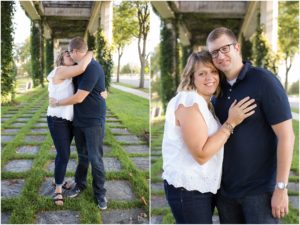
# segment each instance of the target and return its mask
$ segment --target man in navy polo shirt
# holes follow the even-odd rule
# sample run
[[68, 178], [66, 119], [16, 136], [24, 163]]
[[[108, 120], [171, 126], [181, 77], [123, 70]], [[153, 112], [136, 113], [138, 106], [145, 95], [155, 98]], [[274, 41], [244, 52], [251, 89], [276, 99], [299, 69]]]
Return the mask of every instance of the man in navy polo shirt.
[[288, 212], [288, 193], [287, 186], [293, 151], [294, 137], [291, 112], [286, 94], [278, 79], [270, 72], [261, 68], [253, 67], [250, 62], [243, 62], [240, 52], [240, 46], [233, 32], [229, 29], [223, 27], [212, 30], [207, 39], [207, 47], [212, 56], [215, 66], [226, 75], [221, 83], [222, 94], [214, 101], [215, 111], [221, 123], [226, 122], [228, 109], [235, 99], [240, 100], [247, 96], [254, 98], [257, 105], [254, 114], [239, 125], [232, 124], [235, 130], [225, 145], [221, 187], [218, 193], [217, 206], [221, 223], [278, 223], [278, 219], [284, 217]]
[[[94, 194], [100, 209], [107, 209], [106, 189], [104, 188], [105, 178], [105, 171], [102, 158], [103, 154], [103, 146], [102, 148], [106, 108], [106, 103], [104, 98], [99, 94], [105, 90], [105, 76], [101, 65], [93, 59], [92, 60], [83, 73], [73, 79], [74, 87], [76, 93], [72, 97], [58, 101], [57, 101], [56, 105], [74, 105], [74, 117], [73, 121], [75, 141], [78, 154], [78, 163], [75, 175], [75, 180], [76, 186], [66, 194], [72, 198], [77, 196], [87, 187], [87, 177], [89, 162], [91, 162], [93, 181], [93, 186]], [[87, 45], [83, 39], [79, 37], [76, 37], [71, 40], [69, 44], [69, 49], [70, 55], [74, 62], [79, 62], [84, 57], [88, 50]]]

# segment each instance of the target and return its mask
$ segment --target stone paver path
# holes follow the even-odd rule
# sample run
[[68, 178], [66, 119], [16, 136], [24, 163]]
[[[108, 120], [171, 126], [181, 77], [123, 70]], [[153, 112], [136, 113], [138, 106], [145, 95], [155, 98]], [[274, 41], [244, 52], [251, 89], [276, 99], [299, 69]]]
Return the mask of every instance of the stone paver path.
[[[52, 141], [50, 135], [47, 125], [46, 115], [47, 105], [47, 94], [46, 89], [32, 98], [32, 100], [18, 106], [12, 106], [13, 110], [3, 110], [1, 121], [2, 125], [1, 135], [2, 151], [2, 164], [1, 197], [3, 201], [12, 201], [23, 196], [23, 201], [28, 198], [28, 207], [31, 204], [36, 204], [36, 199], [41, 198], [51, 202], [54, 206], [44, 206], [35, 205], [36, 208], [31, 216], [32, 220], [28, 221], [20, 221], [20, 223], [53, 224], [81, 224], [81, 209], [76, 210], [69, 207], [62, 209], [57, 208], [52, 202], [52, 198], [54, 191], [53, 179], [54, 167], [54, 163], [56, 151]], [[103, 148], [104, 155], [103, 159], [108, 179], [106, 179], [105, 187], [107, 191], [106, 195], [109, 202], [107, 211], [102, 211], [98, 210], [92, 213], [101, 213], [102, 223], [149, 223], [149, 218], [146, 208], [140, 205], [141, 199], [134, 185], [130, 179], [131, 174], [127, 173], [121, 160], [110, 143], [104, 143]], [[107, 125], [106, 129], [112, 133], [116, 143], [120, 145], [124, 154], [127, 154], [133, 165], [144, 174], [149, 170], [149, 148], [143, 140], [129, 131], [118, 117], [114, 115], [108, 109], [107, 116]], [[74, 141], [72, 142], [70, 160], [68, 164], [66, 181], [74, 182], [74, 175], [77, 164], [77, 153]], [[11, 217], [14, 217], [14, 221], [19, 220], [16, 217], [18, 208], [15, 208], [14, 204], [9, 204], [10, 206], [1, 212], [1, 223], [10, 223]], [[38, 171], [38, 174], [44, 174], [43, 177], [36, 177], [40, 181], [35, 184], [25, 183], [29, 180], [35, 180], [35, 176], [31, 171]], [[38, 191], [32, 200], [32, 192], [26, 197], [28, 190], [24, 191], [28, 185]], [[91, 171], [91, 166], [89, 169], [88, 188], [92, 194]], [[83, 195], [76, 199], [71, 199], [67, 201], [82, 201]], [[95, 202], [90, 199], [84, 201], [90, 201], [97, 208]], [[14, 138], [22, 132], [21, 138], [16, 139]], [[33, 119], [33, 115], [38, 115], [37, 119]], [[113, 204], [114, 208], [110, 208], [110, 204]], [[130, 205], [124, 208], [124, 204]], [[145, 178], [145, 183], [149, 182]], [[64, 194], [68, 191], [64, 190]]]

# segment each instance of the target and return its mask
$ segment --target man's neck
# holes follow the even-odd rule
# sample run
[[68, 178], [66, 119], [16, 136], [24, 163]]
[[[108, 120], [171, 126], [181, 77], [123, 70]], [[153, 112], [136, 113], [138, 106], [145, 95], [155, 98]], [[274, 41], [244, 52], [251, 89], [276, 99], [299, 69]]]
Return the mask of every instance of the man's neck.
[[226, 79], [230, 81], [231, 80], [232, 80], [236, 79], [239, 75], [239, 74], [242, 69], [244, 65], [242, 62], [240, 64], [239, 62], [239, 66], [238, 64], [234, 69], [230, 71], [225, 73]]

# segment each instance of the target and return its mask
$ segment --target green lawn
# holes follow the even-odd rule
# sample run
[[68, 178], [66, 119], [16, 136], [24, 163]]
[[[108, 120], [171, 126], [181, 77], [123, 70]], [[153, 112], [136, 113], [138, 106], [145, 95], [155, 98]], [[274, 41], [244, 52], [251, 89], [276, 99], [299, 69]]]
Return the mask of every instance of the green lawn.
[[118, 90], [114, 88], [111, 88], [107, 100], [107, 106], [121, 119], [123, 123], [131, 132], [140, 136], [143, 136], [144, 134], [149, 132], [149, 101], [146, 99]]
[[[67, 210], [78, 211], [80, 214], [80, 223], [89, 224], [97, 224], [102, 223], [102, 215], [94, 201], [93, 197], [91, 169], [89, 170], [88, 179], [88, 188], [76, 199], [65, 199], [65, 204], [61, 207], [56, 207], [50, 197], [40, 196], [38, 192], [41, 185], [46, 177], [53, 177], [53, 173], [47, 171], [48, 164], [55, 159], [55, 156], [49, 152], [53, 144], [50, 133], [36, 133], [32, 134], [32, 128], [44, 119], [48, 103], [47, 88], [37, 88], [16, 99], [16, 103], [2, 106], [1, 116], [5, 117], [13, 111], [17, 112], [7, 120], [2, 123], [2, 134], [4, 129], [13, 128], [12, 124], [20, 117], [28, 117], [29, 119], [20, 129], [12, 141], [2, 146], [1, 157], [1, 174], [2, 180], [20, 178], [25, 180], [25, 185], [19, 197], [6, 199], [2, 198], [1, 206], [2, 206], [1, 212], [11, 212], [10, 223], [19, 224], [35, 224], [36, 214], [43, 211]], [[125, 180], [129, 182], [136, 199], [129, 201], [121, 200], [116, 201], [111, 199], [108, 204], [109, 209], [142, 208], [147, 214], [149, 211], [149, 173], [139, 170], [131, 159], [132, 155], [123, 150], [123, 145], [117, 142], [107, 125], [106, 130], [105, 145], [111, 147], [111, 152], [105, 153], [104, 157], [114, 157], [121, 162], [121, 171], [115, 172], [106, 171], [106, 178], [108, 181], [119, 180]], [[145, 102], [134, 96], [114, 90], [110, 95], [111, 100], [108, 107], [112, 114], [123, 117], [119, 118], [124, 125], [125, 121], [128, 129], [140, 134], [144, 130], [149, 130], [147, 121], [144, 117], [148, 118], [148, 108]], [[26, 172], [22, 172], [14, 173], [2, 170], [8, 162], [17, 159], [29, 159], [33, 160], [32, 169]], [[24, 154], [17, 154], [16, 149], [20, 146], [29, 145], [38, 146], [40, 149], [36, 155]], [[41, 143], [37, 142], [25, 142], [24, 138], [28, 135], [44, 135], [46, 140]], [[77, 153], [72, 153], [70, 159], [77, 160]], [[127, 106], [134, 114], [130, 116], [126, 115], [128, 111]], [[74, 172], [67, 172], [66, 176], [70, 177], [74, 176]], [[136, 124], [129, 121], [135, 119], [135, 114], [137, 117]], [[111, 98], [116, 98], [121, 101], [115, 101]], [[32, 109], [38, 110], [29, 114]], [[118, 104], [122, 105], [120, 110]], [[124, 124], [121, 118], [125, 119]], [[119, 114], [119, 110], [124, 112]], [[142, 156], [149, 156], [147, 154]]]

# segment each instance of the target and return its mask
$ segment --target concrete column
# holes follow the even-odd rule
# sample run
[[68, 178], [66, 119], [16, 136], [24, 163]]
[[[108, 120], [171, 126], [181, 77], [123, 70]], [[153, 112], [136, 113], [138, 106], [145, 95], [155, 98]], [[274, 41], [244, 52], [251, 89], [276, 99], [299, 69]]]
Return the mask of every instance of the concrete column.
[[103, 30], [104, 34], [107, 39], [108, 43], [111, 44], [112, 42], [112, 30], [113, 26], [112, 22], [113, 18], [113, 2], [111, 1], [103, 1], [101, 7], [101, 16], [100, 25]]
[[278, 0], [274, 0], [272, 1], [262, 1], [260, 11], [261, 9], [261, 19], [260, 23], [265, 25], [264, 26], [264, 31], [266, 35], [266, 36], [270, 43], [273, 51], [277, 51], [278, 27]]

